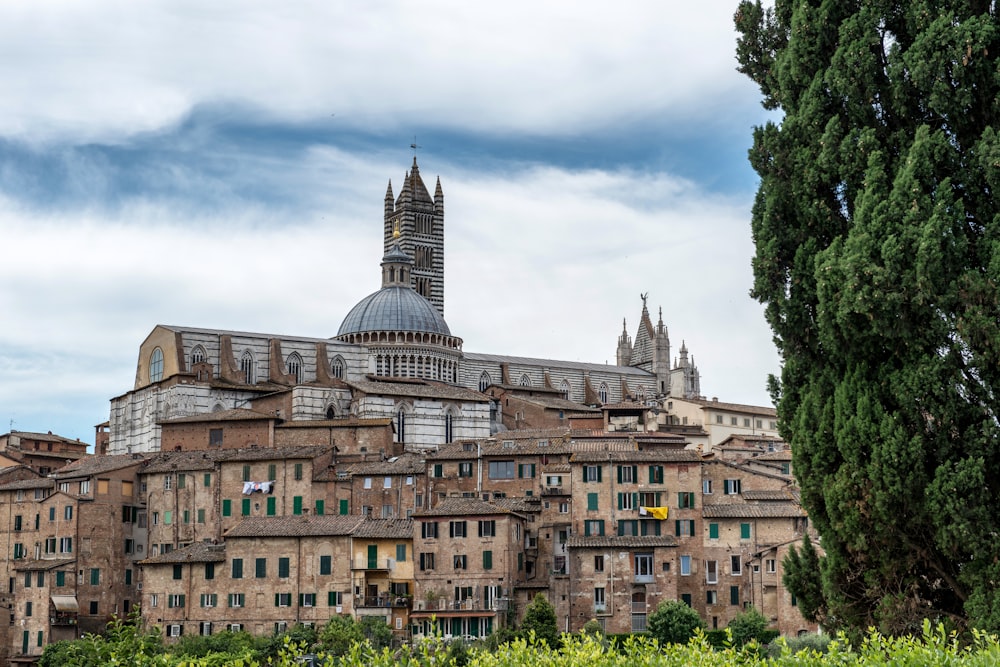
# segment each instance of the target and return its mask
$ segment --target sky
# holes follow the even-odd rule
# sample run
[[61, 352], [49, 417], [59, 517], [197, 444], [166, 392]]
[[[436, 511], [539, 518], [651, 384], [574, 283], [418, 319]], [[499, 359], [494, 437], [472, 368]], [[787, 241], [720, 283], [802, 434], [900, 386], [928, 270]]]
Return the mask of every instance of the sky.
[[645, 292], [654, 322], [661, 307], [675, 355], [684, 341], [700, 370], [702, 394], [729, 402], [768, 405], [767, 377], [781, 368], [761, 306], [748, 295], [752, 284], [750, 212], [758, 181], [746, 158], [754, 127], [768, 121], [756, 85], [735, 70], [734, 0], [590, 2], [344, 1], [205, 0], [8, 0], [0, 4], [0, 293], [0, 430], [51, 432], [93, 443], [95, 425], [109, 419], [109, 400], [133, 388], [139, 344], [157, 324], [316, 337], [333, 337], [351, 306], [380, 287], [382, 203], [390, 179], [396, 194], [415, 155], [429, 189], [440, 176], [445, 199], [445, 317], [466, 351], [613, 364], [623, 321], [634, 338]]

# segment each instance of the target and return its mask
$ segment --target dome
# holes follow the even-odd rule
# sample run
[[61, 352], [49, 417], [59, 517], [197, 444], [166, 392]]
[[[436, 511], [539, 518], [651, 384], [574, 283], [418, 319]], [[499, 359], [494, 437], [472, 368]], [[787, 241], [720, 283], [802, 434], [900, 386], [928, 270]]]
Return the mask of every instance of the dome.
[[337, 336], [372, 331], [409, 331], [425, 333], [432, 333], [450, 336], [450, 330], [444, 319], [431, 303], [408, 286], [386, 286], [380, 290], [364, 298], [348, 313], [340, 327]]

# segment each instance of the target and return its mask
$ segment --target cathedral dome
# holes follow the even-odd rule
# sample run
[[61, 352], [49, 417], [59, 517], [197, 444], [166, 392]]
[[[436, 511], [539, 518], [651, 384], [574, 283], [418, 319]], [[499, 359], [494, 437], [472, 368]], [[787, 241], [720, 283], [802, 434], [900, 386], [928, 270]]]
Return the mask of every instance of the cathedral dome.
[[408, 286], [397, 285], [385, 287], [363, 299], [348, 313], [340, 327], [337, 337], [357, 333], [381, 331], [407, 331], [445, 335], [450, 336], [450, 330], [444, 319], [431, 303]]

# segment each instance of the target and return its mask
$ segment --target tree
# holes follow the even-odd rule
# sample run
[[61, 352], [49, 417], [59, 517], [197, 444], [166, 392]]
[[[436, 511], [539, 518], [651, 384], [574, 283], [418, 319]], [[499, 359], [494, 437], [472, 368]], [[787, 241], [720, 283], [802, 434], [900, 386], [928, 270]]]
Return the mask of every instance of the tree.
[[827, 624], [833, 627], [877, 626], [887, 633], [918, 632], [921, 617], [946, 618], [958, 625], [1000, 630], [1000, 561], [994, 558], [1000, 511], [1000, 212], [995, 197], [1000, 188], [1000, 146], [998, 114], [1000, 35], [995, 4], [979, 0], [775, 1], [772, 9], [744, 0], [735, 15], [739, 69], [760, 86], [765, 107], [783, 112], [781, 120], [756, 128], [749, 160], [761, 179], [752, 214], [754, 295], [763, 305], [783, 362], [780, 376], [769, 381], [784, 437], [790, 442], [803, 503], [823, 543], [822, 580]]
[[696, 611], [684, 602], [675, 600], [664, 600], [647, 618], [647, 631], [662, 644], [671, 643], [685, 644], [694, 636], [696, 629], [705, 629], [705, 624]]
[[526, 637], [533, 631], [536, 638], [553, 648], [557, 648], [559, 644], [559, 634], [554, 607], [542, 593], [537, 593], [531, 603], [526, 607], [519, 634]]
[[364, 642], [365, 638], [360, 624], [355, 621], [351, 616], [337, 615], [332, 617], [320, 631], [318, 641], [318, 648], [328, 654], [336, 656], [346, 655], [350, 650], [353, 644]]
[[757, 640], [761, 644], [765, 643], [773, 633], [769, 633], [767, 629], [769, 623], [766, 617], [753, 606], [745, 611], [738, 613], [729, 623], [727, 627], [730, 631], [734, 647], [741, 647], [753, 640]]
[[820, 622], [824, 619], [824, 604], [819, 557], [808, 534], [804, 534], [801, 551], [797, 551], [794, 545], [791, 545], [788, 553], [783, 561], [783, 573], [782, 580], [786, 588], [796, 597], [800, 613], [807, 621]]

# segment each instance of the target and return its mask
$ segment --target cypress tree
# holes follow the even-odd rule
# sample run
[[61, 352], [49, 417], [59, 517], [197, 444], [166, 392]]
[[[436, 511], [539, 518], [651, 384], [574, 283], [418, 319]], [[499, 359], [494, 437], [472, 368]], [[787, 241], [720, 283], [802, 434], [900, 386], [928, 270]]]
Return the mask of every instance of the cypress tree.
[[744, 0], [735, 14], [738, 68], [760, 86], [764, 107], [776, 111], [776, 120], [756, 128], [749, 160], [761, 179], [751, 218], [755, 247], [753, 296], [762, 302], [783, 362], [780, 377], [769, 382], [786, 440], [790, 441], [803, 502], [823, 541], [823, 591], [828, 625], [848, 627], [876, 626], [888, 633], [916, 632], [923, 617], [1000, 631], [1000, 560], [997, 547], [1000, 481], [1000, 306], [1000, 213], [994, 197], [1000, 190], [1000, 142], [996, 129], [1000, 106], [1000, 37], [996, 3], [977, 0], [775, 0], [773, 8]]

